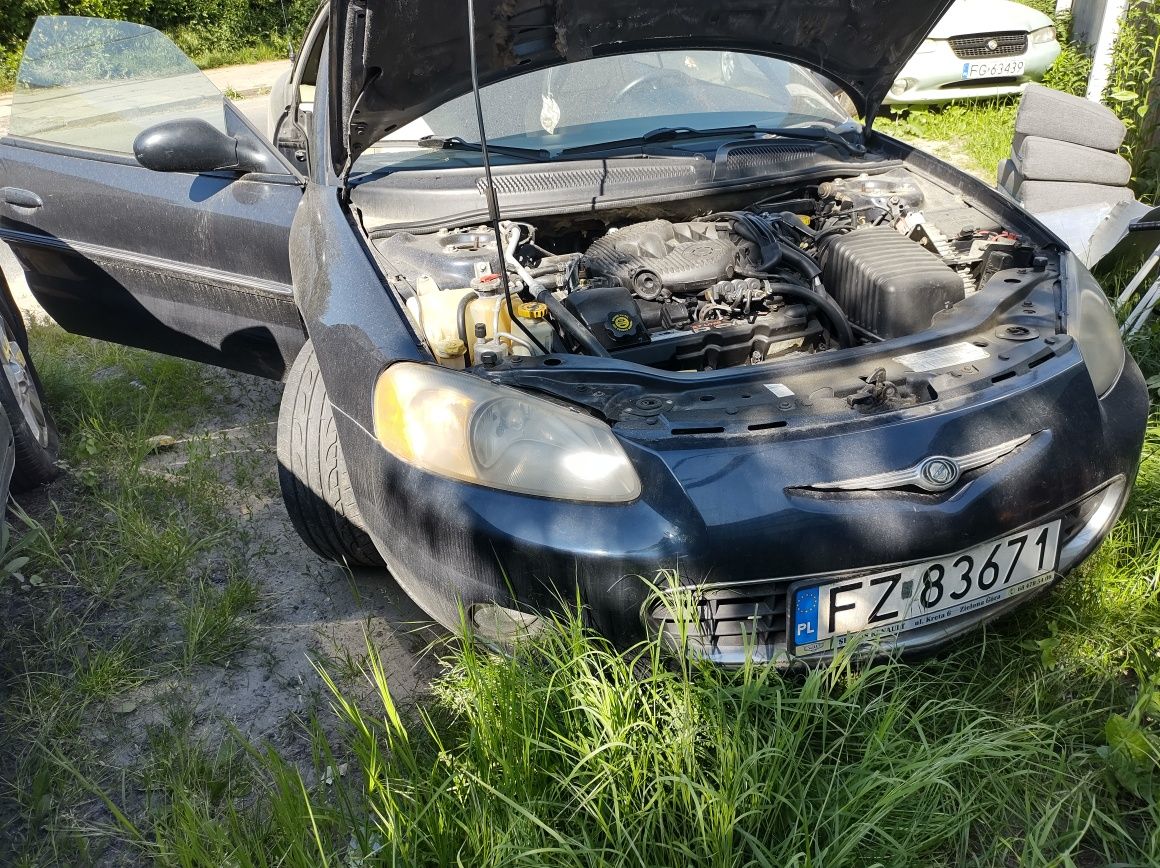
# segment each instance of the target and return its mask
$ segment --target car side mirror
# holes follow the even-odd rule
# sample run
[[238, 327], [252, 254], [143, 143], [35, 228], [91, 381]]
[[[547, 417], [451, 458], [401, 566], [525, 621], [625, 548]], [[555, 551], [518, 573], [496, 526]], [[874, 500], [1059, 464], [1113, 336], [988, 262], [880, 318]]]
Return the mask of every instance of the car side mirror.
[[280, 171], [271, 155], [258, 143], [248, 136], [229, 136], [206, 121], [195, 118], [181, 118], [163, 122], [148, 128], [138, 135], [133, 143], [134, 156], [142, 166], [153, 171], [195, 173], [214, 171], [236, 171], [240, 173]]

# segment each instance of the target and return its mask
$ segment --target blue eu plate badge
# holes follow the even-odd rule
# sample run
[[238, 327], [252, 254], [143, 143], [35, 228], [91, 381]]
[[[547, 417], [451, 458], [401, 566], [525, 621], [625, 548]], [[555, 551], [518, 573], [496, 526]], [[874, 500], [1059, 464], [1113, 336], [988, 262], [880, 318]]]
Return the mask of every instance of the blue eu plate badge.
[[810, 643], [817, 640], [818, 632], [819, 587], [815, 586], [796, 591], [795, 599], [793, 644], [797, 645]]

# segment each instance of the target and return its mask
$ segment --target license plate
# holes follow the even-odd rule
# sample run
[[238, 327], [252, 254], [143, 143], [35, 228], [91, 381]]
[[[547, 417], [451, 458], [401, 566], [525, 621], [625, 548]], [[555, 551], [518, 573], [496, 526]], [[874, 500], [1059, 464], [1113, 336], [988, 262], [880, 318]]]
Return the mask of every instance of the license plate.
[[987, 607], [1050, 582], [1057, 563], [1061, 520], [1056, 520], [938, 559], [859, 577], [799, 583], [791, 591], [788, 631], [791, 654], [802, 656], [835, 650], [854, 640], [860, 641], [896, 635]]
[[1024, 75], [1025, 61], [1021, 60], [963, 62], [961, 76], [962, 80], [995, 78], [1018, 77]]

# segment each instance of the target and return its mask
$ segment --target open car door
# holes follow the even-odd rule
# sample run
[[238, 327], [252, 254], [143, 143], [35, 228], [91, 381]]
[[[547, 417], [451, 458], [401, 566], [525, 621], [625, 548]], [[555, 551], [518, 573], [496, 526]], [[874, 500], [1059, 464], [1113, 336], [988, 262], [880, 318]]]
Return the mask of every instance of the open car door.
[[[281, 379], [306, 338], [293, 296], [289, 264], [289, 229], [302, 195], [302, 180], [295, 170], [167, 37], [149, 27], [118, 21], [77, 17], [41, 17], [32, 31], [18, 74], [9, 135], [0, 140], [0, 241], [10, 244], [25, 270], [30, 288], [41, 305], [68, 331]], [[147, 128], [163, 149], [149, 170], [134, 156]], [[234, 167], [196, 149], [208, 151], [228, 145], [249, 157]]]

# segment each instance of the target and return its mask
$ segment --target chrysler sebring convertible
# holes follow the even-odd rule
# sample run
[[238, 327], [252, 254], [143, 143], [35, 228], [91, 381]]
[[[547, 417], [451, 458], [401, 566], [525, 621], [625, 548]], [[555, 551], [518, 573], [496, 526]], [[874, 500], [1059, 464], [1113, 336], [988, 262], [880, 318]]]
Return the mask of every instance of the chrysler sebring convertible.
[[[847, 645], [893, 653], [926, 651], [1035, 597], [1092, 552], [1120, 514], [1137, 470], [1148, 398], [1102, 289], [1062, 242], [1016, 205], [980, 182], [873, 129], [875, 110], [949, 3], [733, 0], [723, 3], [578, 0], [337, 0], [319, 9], [289, 77], [277, 86], [270, 130], [257, 130], [159, 33], [138, 25], [82, 18], [40, 18], [21, 63], [9, 135], [0, 142], [0, 238], [15, 248], [38, 300], [67, 330], [286, 381], [278, 432], [281, 489], [296, 530], [315, 553], [351, 565], [384, 565], [434, 620], [453, 626], [465, 612], [483, 638], [499, 643], [540, 627], [556, 608], [580, 601], [591, 625], [622, 646], [658, 634], [676, 651], [728, 664], [750, 658], [790, 667], [825, 660]], [[838, 83], [867, 120], [860, 126], [842, 111], [816, 76]]]

